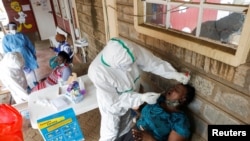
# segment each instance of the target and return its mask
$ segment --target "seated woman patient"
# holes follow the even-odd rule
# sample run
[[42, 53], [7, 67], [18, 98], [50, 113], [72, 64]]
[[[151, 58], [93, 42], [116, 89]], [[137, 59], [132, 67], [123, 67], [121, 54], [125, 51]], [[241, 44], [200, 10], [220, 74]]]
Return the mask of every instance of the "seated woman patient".
[[190, 122], [187, 116], [184, 111], [188, 104], [191, 103], [195, 96], [195, 88], [190, 85], [177, 84], [159, 97], [156, 104], [148, 104], [143, 107], [141, 111], [140, 116], [136, 123], [136, 126], [131, 131], [120, 138], [119, 141], [185, 141], [189, 139], [191, 133], [190, 128]]
[[52, 71], [48, 77], [38, 83], [32, 90], [32, 92], [38, 90], [43, 89], [43, 88], [57, 84], [59, 79], [61, 78], [63, 81], [67, 81], [72, 72], [72, 71], [69, 65], [68, 64], [69, 56], [66, 52], [62, 51], [60, 52], [59, 52], [57, 57], [56, 60], [58, 64]]

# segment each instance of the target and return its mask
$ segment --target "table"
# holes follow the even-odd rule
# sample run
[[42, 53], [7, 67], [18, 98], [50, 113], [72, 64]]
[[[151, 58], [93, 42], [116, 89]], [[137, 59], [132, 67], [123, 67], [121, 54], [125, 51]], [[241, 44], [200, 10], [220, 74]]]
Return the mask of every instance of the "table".
[[5, 87], [1, 85], [0, 86], [0, 95], [10, 94], [10, 91]]
[[0, 95], [9, 94], [10, 92], [4, 85], [3, 87], [1, 80], [0, 83]]
[[[37, 119], [59, 112], [58, 110], [49, 104], [44, 104], [38, 103], [38, 100], [47, 99], [47, 100], [51, 100], [60, 96], [60, 90], [59, 92], [60, 87], [59, 84], [57, 84], [40, 90], [32, 93], [29, 95], [28, 106], [32, 128], [37, 129], [38, 129], [37, 123]], [[85, 83], [84, 84], [86, 92], [82, 101], [76, 104], [72, 103], [73, 104], [70, 104], [68, 108], [72, 107], [76, 115], [79, 115], [94, 109], [98, 108], [98, 106], [96, 96], [96, 88], [86, 74], [82, 76], [78, 77], [78, 80], [82, 79], [80, 80]], [[61, 111], [65, 109], [60, 110]]]

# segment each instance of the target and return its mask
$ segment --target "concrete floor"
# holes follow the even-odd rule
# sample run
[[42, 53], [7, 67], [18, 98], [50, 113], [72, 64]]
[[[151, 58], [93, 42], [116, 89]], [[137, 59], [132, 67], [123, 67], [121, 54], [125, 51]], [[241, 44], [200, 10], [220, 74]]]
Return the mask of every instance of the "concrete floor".
[[[98, 141], [99, 137], [100, 123], [100, 114], [98, 109], [94, 109], [96, 110], [93, 110], [78, 116], [77, 117], [79, 123], [86, 141]], [[53, 51], [49, 49], [49, 41], [45, 40], [47, 41], [40, 41], [35, 43], [35, 45], [37, 53], [37, 58], [39, 66], [39, 69], [36, 70], [36, 75], [38, 80], [39, 80], [47, 76], [52, 71], [49, 67], [49, 58], [50, 58], [55, 55]], [[24, 119], [23, 130], [24, 141], [43, 141], [43, 139], [41, 135], [37, 129], [32, 129], [31, 124], [30, 126], [29, 120]], [[72, 70], [79, 76], [85, 74], [87, 69], [88, 64], [82, 63], [80, 57], [81, 59], [80, 53], [76, 53], [74, 57], [73, 65]]]
[[[100, 114], [98, 109], [96, 109], [91, 111], [90, 111], [81, 115], [77, 116], [77, 118], [83, 134], [85, 138], [85, 141], [98, 141], [99, 137], [100, 125]], [[40, 130], [34, 129], [32, 128], [29, 122], [29, 120], [25, 120], [24, 118], [23, 133], [24, 141], [43, 141], [43, 139], [39, 131]]]

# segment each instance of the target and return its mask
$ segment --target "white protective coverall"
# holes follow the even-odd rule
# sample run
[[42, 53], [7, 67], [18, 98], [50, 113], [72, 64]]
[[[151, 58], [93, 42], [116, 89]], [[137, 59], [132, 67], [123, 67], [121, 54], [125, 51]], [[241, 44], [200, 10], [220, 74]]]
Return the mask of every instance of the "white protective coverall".
[[6, 53], [0, 63], [1, 74], [0, 72], [0, 74], [1, 80], [4, 86], [10, 91], [12, 96], [16, 103], [20, 103], [28, 100], [28, 95], [27, 90], [28, 86], [26, 78], [23, 70], [24, 64], [24, 60], [22, 56], [19, 52], [8, 52], [10, 53]]
[[101, 122], [100, 137], [99, 141], [112, 141], [119, 137], [128, 132], [132, 125], [132, 120], [130, 108], [137, 107], [147, 101], [142, 96], [148, 93], [143, 94], [139, 93], [138, 92], [140, 84], [140, 72], [141, 70], [154, 73], [168, 79], [175, 79], [183, 83], [187, 83], [191, 76], [187, 77], [184, 73], [180, 73], [175, 70], [169, 63], [158, 58], [148, 51], [129, 41], [124, 39], [118, 38], [112, 38], [107, 44], [104, 48], [97, 56], [90, 65], [88, 71], [88, 75], [94, 84], [96, 88], [97, 95], [97, 99], [101, 116]]

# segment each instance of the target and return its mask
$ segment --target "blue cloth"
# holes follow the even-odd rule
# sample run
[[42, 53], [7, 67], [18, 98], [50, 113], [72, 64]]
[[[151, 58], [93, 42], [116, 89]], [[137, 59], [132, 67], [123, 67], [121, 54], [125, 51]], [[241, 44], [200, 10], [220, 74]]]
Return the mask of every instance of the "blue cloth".
[[17, 34], [6, 34], [3, 38], [2, 42], [2, 46], [4, 51], [4, 53], [13, 52], [19, 52], [23, 56], [25, 63], [25, 67], [30, 69], [33, 70], [38, 68], [38, 65], [36, 56], [36, 52], [35, 48], [29, 38], [25, 35], [19, 32], [15, 33]]
[[[73, 51], [72, 51], [69, 43], [65, 41], [61, 42], [60, 42], [58, 46], [59, 47], [57, 47], [53, 49], [57, 54], [62, 51], [66, 52], [69, 56], [69, 62], [67, 63], [72, 63], [73, 61]], [[56, 64], [56, 62], [54, 62], [54, 65], [53, 66], [49, 65], [52, 67], [50, 68], [54, 68]], [[56, 61], [54, 60], [56, 59], [50, 58], [53, 60], [50, 60], [50, 64], [51, 64], [52, 61]]]
[[57, 67], [58, 66], [58, 62], [56, 60], [57, 56], [52, 56], [54, 57], [50, 58], [49, 62], [49, 66], [53, 69]]
[[70, 46], [68, 42], [64, 41], [62, 42], [60, 42], [58, 46], [59, 47], [54, 48], [54, 50], [57, 54], [61, 51], [64, 51], [69, 55], [70, 59], [74, 56], [72, 56], [73, 53]]
[[190, 123], [188, 118], [185, 114], [184, 112], [175, 112], [169, 113], [164, 110], [160, 105], [161, 102], [164, 102], [165, 98], [164, 97], [160, 97], [157, 103], [155, 104], [150, 105], [148, 104], [142, 109], [140, 117], [136, 124], [137, 128], [140, 129], [141, 127], [145, 130], [150, 132], [157, 140], [158, 141], [166, 141], [168, 138], [169, 133], [173, 130], [177, 132], [180, 135], [186, 138], [190, 137]]

